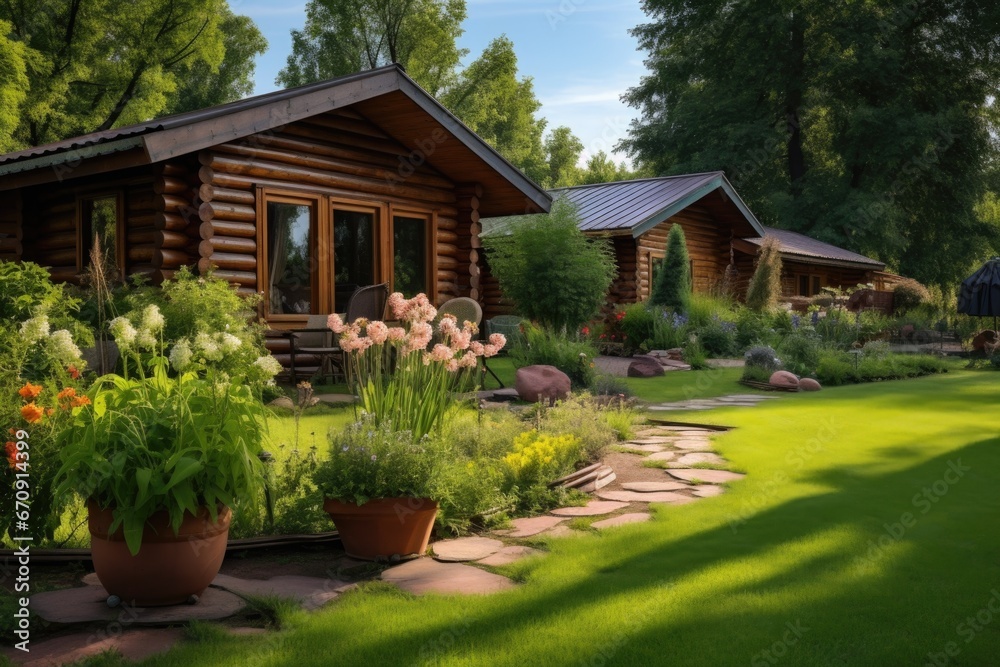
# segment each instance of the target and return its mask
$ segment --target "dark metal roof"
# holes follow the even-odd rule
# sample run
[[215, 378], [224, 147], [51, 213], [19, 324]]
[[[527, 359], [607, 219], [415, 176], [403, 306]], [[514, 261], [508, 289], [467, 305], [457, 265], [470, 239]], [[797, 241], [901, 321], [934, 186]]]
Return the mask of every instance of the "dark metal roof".
[[[830, 260], [880, 270], [885, 268], [885, 264], [854, 252], [826, 243], [796, 232], [769, 227], [764, 227], [765, 235], [776, 237], [781, 245], [781, 254], [802, 258], [806, 260]], [[745, 240], [759, 247], [763, 241], [763, 238], [750, 238]]]
[[737, 207], [753, 229], [760, 231], [762, 227], [740, 198], [721, 171], [705, 173], [651, 178], [554, 189], [550, 191], [554, 198], [565, 198], [575, 204], [581, 220], [580, 229], [587, 232], [630, 230], [635, 238], [712, 192], [721, 189]]

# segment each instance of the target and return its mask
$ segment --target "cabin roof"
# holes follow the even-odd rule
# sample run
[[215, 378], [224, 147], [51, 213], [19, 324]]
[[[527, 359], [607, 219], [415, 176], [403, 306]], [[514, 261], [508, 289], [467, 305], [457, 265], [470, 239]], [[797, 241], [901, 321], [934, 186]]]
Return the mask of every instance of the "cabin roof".
[[628, 231], [637, 238], [657, 225], [695, 203], [708, 207], [716, 218], [733, 225], [735, 236], [756, 236], [763, 233], [763, 228], [721, 171], [661, 177], [552, 189], [550, 193], [556, 198], [565, 198], [576, 205], [581, 220], [580, 229], [586, 232], [612, 232]]
[[[765, 235], [775, 237], [780, 243], [782, 256], [790, 260], [827, 264], [832, 263], [842, 264], [846, 266], [858, 266], [871, 270], [881, 270], [885, 269], [885, 264], [879, 261], [840, 247], [814, 239], [801, 233], [770, 227], [764, 227]], [[744, 241], [759, 247], [763, 242], [764, 238], [749, 238]]]
[[[286, 124], [345, 107], [352, 107], [414, 153], [417, 163], [425, 162], [457, 184], [482, 183], [485, 189], [479, 205], [483, 215], [508, 215], [549, 210], [551, 196], [493, 149], [405, 74], [401, 66], [393, 65], [252, 97], [205, 109], [178, 114], [0, 155], [0, 190], [20, 186], [24, 181], [4, 187], [4, 177], [35, 171], [31, 184], [70, 178], [80, 162], [108, 162], [106, 171], [139, 164], [152, 164], [262, 132], [272, 131]], [[99, 165], [90, 167], [85, 173], [102, 173]], [[107, 159], [114, 154], [119, 160]]]

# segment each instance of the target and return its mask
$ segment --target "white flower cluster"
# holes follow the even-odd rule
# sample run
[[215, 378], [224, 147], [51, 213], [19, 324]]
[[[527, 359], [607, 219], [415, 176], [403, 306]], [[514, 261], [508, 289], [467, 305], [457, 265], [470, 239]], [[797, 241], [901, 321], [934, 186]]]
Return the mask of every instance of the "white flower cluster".
[[185, 338], [178, 341], [170, 351], [169, 358], [172, 367], [179, 372], [186, 370], [198, 359], [210, 362], [222, 361], [226, 355], [235, 353], [243, 346], [243, 341], [238, 337], [227, 332], [219, 332], [212, 334], [204, 332], [198, 332], [193, 341]]
[[144, 350], [154, 350], [159, 344], [159, 335], [163, 331], [165, 323], [163, 315], [155, 304], [150, 304], [143, 311], [138, 329], [127, 317], [121, 316], [112, 319], [108, 326], [118, 346], [123, 352], [135, 349]]
[[283, 368], [280, 362], [272, 356], [268, 354], [260, 357], [254, 362], [254, 365], [259, 367], [268, 377], [272, 377], [283, 371]]
[[73, 341], [71, 333], [68, 330], [62, 329], [54, 332], [48, 337], [48, 345], [50, 354], [61, 363], [66, 366], [73, 364], [79, 363], [81, 356], [81, 350]]
[[20, 329], [20, 333], [23, 339], [30, 344], [38, 342], [48, 336], [50, 331], [50, 325], [47, 315], [40, 314], [23, 322]]

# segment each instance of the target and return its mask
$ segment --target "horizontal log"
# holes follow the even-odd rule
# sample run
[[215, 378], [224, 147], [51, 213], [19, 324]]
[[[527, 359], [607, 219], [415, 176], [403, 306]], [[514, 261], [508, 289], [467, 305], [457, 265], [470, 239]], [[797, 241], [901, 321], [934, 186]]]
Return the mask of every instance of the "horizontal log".
[[155, 250], [155, 248], [151, 243], [148, 245], [141, 245], [131, 246], [127, 248], [127, 258], [130, 262], [145, 263], [152, 262]]
[[459, 290], [458, 286], [454, 283], [438, 282], [437, 289], [439, 294], [457, 295], [459, 294]]
[[156, 246], [161, 248], [176, 249], [186, 249], [194, 245], [192, 239], [187, 233], [164, 230], [156, 230], [154, 238]]
[[357, 134], [372, 137], [389, 141], [391, 138], [375, 125], [368, 121], [348, 118], [343, 116], [331, 114], [323, 114], [310, 117], [309, 123], [335, 130], [339, 133], [344, 133]]
[[229, 237], [227, 236], [215, 235], [210, 239], [202, 240], [199, 245], [199, 253], [201, 257], [211, 257], [214, 252], [228, 252], [246, 254], [256, 254], [257, 248], [256, 240], [252, 238]]
[[126, 233], [126, 240], [128, 245], [148, 245], [155, 246], [157, 230], [152, 227], [138, 229], [129, 229]]
[[439, 256], [446, 256], [458, 258], [461, 253], [460, 249], [455, 245], [440, 242], [435, 244], [435, 253]]
[[439, 268], [446, 269], [454, 269], [459, 267], [459, 260], [453, 257], [449, 256], [443, 256], [439, 255], [437, 258], [437, 263]]
[[165, 176], [154, 181], [153, 190], [154, 194], [177, 194], [184, 193], [190, 190], [191, 186], [186, 179], [173, 176]]
[[77, 235], [75, 231], [69, 231], [52, 234], [47, 234], [38, 238], [31, 243], [32, 251], [42, 251], [72, 249], [75, 251], [77, 240]]
[[24, 223], [24, 227], [28, 229], [31, 235], [36, 236], [40, 234], [44, 234], [75, 230], [77, 225], [75, 215], [64, 215], [66, 214], [52, 217], [26, 217]]
[[36, 263], [46, 266], [58, 266], [62, 267], [66, 266], [73, 265], [75, 269], [77, 258], [77, 252], [75, 247], [72, 248], [56, 249], [39, 253], [33, 253], [37, 258]]
[[457, 281], [458, 277], [458, 273], [456, 271], [442, 270], [437, 270], [437, 280], [445, 282], [453, 282]]
[[254, 222], [257, 218], [256, 210], [252, 207], [239, 204], [234, 204], [223, 202], [205, 202], [200, 205], [198, 212], [200, 219], [207, 222], [215, 219], [233, 221]]
[[236, 290], [237, 294], [242, 297], [246, 297], [257, 296], [258, 292], [255, 288], [245, 287], [238, 287]]
[[353, 148], [371, 152], [375, 152], [395, 158], [403, 157], [405, 160], [411, 151], [395, 141], [378, 139], [350, 133], [340, 132], [334, 132], [329, 129], [314, 123], [310, 119], [283, 127], [283, 133], [344, 145]]
[[158, 214], [154, 213], [146, 213], [127, 216], [126, 215], [125, 224], [126, 229], [139, 228], [155, 227]]
[[436, 235], [436, 241], [439, 242], [454, 245], [458, 239], [458, 235], [453, 231], [438, 228]]
[[258, 279], [256, 273], [247, 271], [240, 271], [222, 270], [220, 269], [213, 272], [214, 277], [229, 281], [229, 282], [249, 287], [256, 288]]
[[12, 237], [10, 238], [0, 238], [0, 254], [7, 254], [20, 255], [23, 249], [21, 241]]
[[219, 220], [213, 220], [201, 223], [199, 229], [201, 238], [206, 240], [212, 238], [216, 235], [233, 237], [250, 238], [256, 238], [257, 234], [257, 228], [255, 224], [243, 222], [235, 222]]
[[183, 231], [192, 225], [200, 225], [200, 220], [195, 211], [192, 216], [193, 208], [179, 213], [158, 213], [154, 218], [153, 228], [170, 231]]
[[197, 264], [200, 273], [206, 273], [213, 265], [218, 269], [256, 272], [256, 257], [252, 255], [229, 253], [215, 253], [209, 258], [201, 258]]
[[458, 230], [458, 223], [456, 219], [445, 217], [439, 216], [437, 219], [437, 226], [439, 230]]
[[395, 185], [383, 180], [323, 171], [313, 168], [296, 166], [257, 159], [250, 161], [228, 157], [203, 151], [199, 156], [201, 163], [215, 170], [238, 175], [244, 175], [325, 186], [346, 188], [368, 193], [415, 198], [431, 202], [450, 203], [455, 199], [451, 192], [429, 187], [413, 187], [405, 185]]
[[77, 206], [75, 198], [65, 201], [60, 201], [58, 195], [54, 199], [48, 200], [41, 204], [37, 211], [39, 216], [46, 217], [52, 217], [62, 215], [76, 216]]
[[48, 269], [52, 280], [58, 282], [73, 282], [77, 277], [77, 268], [75, 264], [71, 266], [49, 266]]
[[203, 183], [199, 189], [199, 197], [202, 202], [212, 202], [216, 201], [233, 203], [254, 206], [256, 199], [255, 194], [249, 191], [225, 188], [216, 186], [209, 183]]
[[192, 207], [192, 203], [185, 198], [176, 195], [168, 194], [156, 195], [154, 201], [154, 209], [159, 212], [177, 213], [183, 209]]
[[190, 173], [190, 171], [186, 165], [175, 162], [164, 162], [166, 163], [161, 163], [159, 168], [160, 172], [163, 176], [172, 176], [176, 177], [185, 175]]
[[[148, 278], [153, 279], [158, 277], [158, 270], [150, 264], [137, 264], [129, 267], [127, 273], [129, 276], [138, 275], [146, 276]], [[158, 282], [155, 279], [154, 282]]]
[[156, 204], [156, 196], [151, 189], [128, 194], [125, 198], [125, 210], [129, 212], [155, 210]]
[[152, 263], [155, 267], [163, 269], [175, 269], [194, 263], [194, 258], [186, 252], [181, 250], [160, 248], [155, 250], [152, 259]]

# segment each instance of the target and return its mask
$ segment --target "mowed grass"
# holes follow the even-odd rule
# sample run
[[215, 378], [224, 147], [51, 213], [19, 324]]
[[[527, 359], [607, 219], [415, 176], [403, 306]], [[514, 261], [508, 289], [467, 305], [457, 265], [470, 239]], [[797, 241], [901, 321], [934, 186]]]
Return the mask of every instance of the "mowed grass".
[[765, 665], [992, 665], [1000, 654], [1000, 616], [987, 609], [995, 590], [1000, 590], [1000, 414], [996, 408], [998, 375], [987, 372], [960, 372], [914, 380], [830, 389], [817, 394], [788, 395], [757, 407], [703, 413], [703, 418], [739, 427], [717, 438], [717, 449], [749, 475], [722, 496], [679, 507], [657, 507], [655, 521], [597, 534], [590, 532], [549, 542], [550, 554], [503, 569], [522, 584], [512, 591], [482, 597], [412, 597], [377, 584], [346, 595], [321, 612], [295, 615], [284, 630], [264, 636], [190, 642], [147, 663], [153, 665], [271, 666], [280, 665]]

